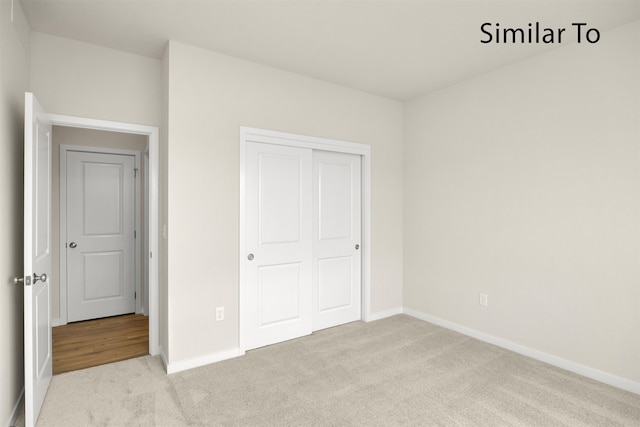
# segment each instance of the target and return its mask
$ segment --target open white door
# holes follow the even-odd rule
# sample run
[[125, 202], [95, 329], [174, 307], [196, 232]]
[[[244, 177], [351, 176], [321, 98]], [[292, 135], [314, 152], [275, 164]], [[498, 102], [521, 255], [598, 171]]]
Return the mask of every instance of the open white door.
[[32, 93], [25, 93], [24, 189], [24, 305], [25, 403], [25, 422], [27, 427], [35, 425], [52, 376], [52, 353], [50, 299], [51, 247], [51, 125], [42, 121], [40, 117], [44, 112]]

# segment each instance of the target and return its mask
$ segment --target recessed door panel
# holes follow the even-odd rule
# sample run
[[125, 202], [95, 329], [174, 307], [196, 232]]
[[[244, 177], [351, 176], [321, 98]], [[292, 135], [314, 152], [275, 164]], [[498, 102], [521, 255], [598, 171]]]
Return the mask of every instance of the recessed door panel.
[[37, 310], [36, 314], [37, 318], [36, 322], [37, 328], [36, 333], [37, 349], [36, 356], [38, 377], [45, 375], [51, 356], [52, 358], [51, 351], [48, 346], [48, 342], [50, 338], [49, 323], [50, 314], [49, 303], [49, 287], [40, 287], [34, 296], [36, 300], [36, 304]]
[[109, 252], [97, 252], [85, 254], [83, 256], [84, 265], [83, 266], [84, 286], [83, 299], [82, 303], [103, 299], [122, 298], [127, 298], [124, 294], [125, 287], [124, 278], [124, 255], [123, 251], [111, 251]]
[[294, 242], [298, 242], [300, 238], [301, 193], [300, 188], [301, 158], [296, 155], [280, 155], [269, 153], [259, 153], [259, 210], [258, 214], [259, 222], [260, 241], [261, 245]]
[[301, 287], [305, 285], [301, 280], [299, 263], [291, 263], [293, 264], [276, 265], [261, 267], [259, 271], [259, 318], [260, 327], [273, 326], [279, 323], [299, 320], [304, 308], [301, 305], [300, 297], [301, 293]]
[[37, 190], [35, 196], [35, 211], [39, 213], [35, 218], [35, 254], [37, 259], [43, 259], [49, 256], [51, 252], [50, 243], [50, 228], [51, 214], [50, 210], [51, 202], [50, 198], [51, 194], [49, 189], [51, 172], [51, 148], [50, 133], [45, 125], [39, 124], [36, 129], [37, 133], [36, 150], [36, 163], [35, 170]]
[[82, 201], [83, 205], [83, 234], [97, 236], [122, 235], [122, 229], [124, 188], [124, 164], [119, 164], [83, 162], [82, 168], [84, 188]]
[[352, 260], [350, 255], [345, 257], [340, 257], [321, 259], [318, 260], [318, 309], [320, 313], [348, 308], [355, 303], [353, 296], [353, 287], [350, 285], [353, 279]]
[[352, 179], [353, 172], [351, 163], [337, 163], [325, 161], [318, 161], [318, 202], [319, 240], [336, 239], [349, 239], [353, 232], [352, 207], [353, 190]]

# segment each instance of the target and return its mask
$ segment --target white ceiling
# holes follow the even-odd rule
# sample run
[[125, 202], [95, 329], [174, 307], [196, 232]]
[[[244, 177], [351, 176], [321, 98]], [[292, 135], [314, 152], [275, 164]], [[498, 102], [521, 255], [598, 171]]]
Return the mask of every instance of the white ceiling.
[[640, 18], [640, 0], [572, 1], [482, 0], [468, 1], [422, 0], [317, 0], [263, 1], [177, 0], [22, 0], [23, 7], [33, 30], [161, 59], [168, 39], [215, 51], [394, 99], [405, 100], [558, 46], [554, 45], [531, 45], [481, 44], [480, 25], [485, 22], [500, 23], [501, 27], [527, 27], [528, 23], [540, 22], [543, 27], [566, 27], [563, 45], [575, 40], [573, 22], [584, 22], [602, 31]]

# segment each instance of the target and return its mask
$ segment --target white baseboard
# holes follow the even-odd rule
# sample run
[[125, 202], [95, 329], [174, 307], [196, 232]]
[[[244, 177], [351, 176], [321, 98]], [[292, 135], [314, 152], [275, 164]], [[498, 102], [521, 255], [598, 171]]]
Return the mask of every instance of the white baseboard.
[[168, 370], [168, 363], [166, 355], [162, 346], [158, 346], [158, 353], [161, 359], [165, 372], [169, 371]]
[[67, 324], [67, 322], [60, 318], [55, 318], [51, 320], [52, 327], [62, 326]]
[[624, 390], [640, 394], [640, 384], [624, 378], [605, 372], [568, 360], [537, 350], [470, 328], [424, 313], [414, 310], [405, 308], [404, 313], [411, 316], [463, 334], [514, 352], [549, 364]]
[[[237, 357], [242, 356], [246, 353], [239, 349], [234, 349], [226, 351], [215, 353], [199, 357], [176, 362], [171, 363], [167, 363], [166, 358], [163, 357], [163, 362], [166, 368], [167, 374], [171, 374], [182, 371], [218, 362]], [[165, 356], [163, 352], [161, 356]]]
[[17, 419], [19, 416], [23, 406], [24, 402], [24, 388], [23, 388], [20, 394], [16, 404], [13, 409], [9, 419], [6, 423], [5, 426], [10, 427], [15, 426]]
[[401, 314], [404, 312], [402, 307], [398, 307], [400, 308], [396, 308], [378, 312], [374, 313], [371, 313], [363, 319], [365, 322], [369, 322], [378, 320], [396, 315]]

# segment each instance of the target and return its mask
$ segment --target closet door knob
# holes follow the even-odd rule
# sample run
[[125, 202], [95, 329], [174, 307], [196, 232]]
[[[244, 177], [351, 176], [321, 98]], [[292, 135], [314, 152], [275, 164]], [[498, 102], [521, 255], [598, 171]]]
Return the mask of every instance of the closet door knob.
[[254, 259], [254, 255], [253, 254], [249, 254], [247, 257], [248, 260], [250, 261]]

